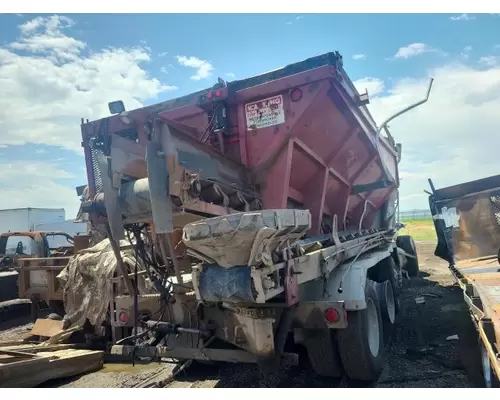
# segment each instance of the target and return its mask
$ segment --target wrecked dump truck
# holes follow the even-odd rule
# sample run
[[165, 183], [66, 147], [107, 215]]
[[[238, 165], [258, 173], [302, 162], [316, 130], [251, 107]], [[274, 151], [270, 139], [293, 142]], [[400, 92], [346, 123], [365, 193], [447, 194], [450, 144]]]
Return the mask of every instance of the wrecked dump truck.
[[443, 188], [437, 190], [430, 179], [429, 203], [438, 239], [435, 255], [447, 261], [454, 277], [464, 293], [464, 299], [469, 309], [473, 323], [477, 331], [480, 354], [480, 365], [472, 374], [481, 371], [484, 387], [499, 387], [500, 371], [500, 175], [490, 177]]
[[[314, 371], [323, 376], [337, 377], [345, 374], [354, 380], [375, 381], [382, 371], [385, 344], [399, 310], [398, 300], [404, 277], [418, 275], [418, 260], [413, 238], [398, 234], [397, 215], [401, 145], [396, 143], [383, 123], [378, 129], [368, 110], [368, 94], [359, 94], [343, 67], [342, 56], [337, 52], [311, 58], [259, 76], [232, 82], [220, 81], [210, 89], [128, 112], [120, 100], [109, 104], [111, 116], [95, 121], [81, 121], [82, 141], [86, 161], [88, 184], [81, 210], [95, 229], [108, 237], [91, 249], [81, 251], [63, 274], [68, 326], [81, 327], [86, 319], [109, 334], [112, 355], [132, 356], [150, 359], [173, 358], [189, 364], [192, 360], [256, 363], [265, 371], [271, 371], [282, 363], [297, 364], [299, 352], [305, 353]], [[86, 279], [73, 271], [86, 265]], [[89, 276], [98, 284], [85, 291]]]

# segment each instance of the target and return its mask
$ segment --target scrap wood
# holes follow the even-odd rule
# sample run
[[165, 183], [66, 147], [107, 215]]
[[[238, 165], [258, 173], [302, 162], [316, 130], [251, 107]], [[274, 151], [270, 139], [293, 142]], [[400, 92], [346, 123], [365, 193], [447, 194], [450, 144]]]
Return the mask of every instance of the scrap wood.
[[64, 331], [63, 326], [64, 322], [56, 320], [48, 319], [40, 319], [39, 317], [36, 321], [31, 331], [31, 334], [34, 335], [46, 337], [52, 337], [61, 333]]
[[101, 351], [96, 351], [77, 349], [68, 349], [53, 351], [47, 351], [47, 348], [40, 348], [40, 352], [33, 354], [25, 354], [25, 360], [8, 363], [2, 363], [0, 359], [0, 387], [20, 388], [35, 387], [49, 380], [74, 376], [94, 371], [103, 368], [104, 353]]
[[20, 340], [17, 340], [13, 341], [4, 341], [0, 342], [0, 348], [3, 347], [15, 346], [20, 345], [35, 345], [39, 343], [37, 342], [28, 341]]
[[69, 349], [73, 349], [81, 347], [75, 344], [59, 344], [43, 346], [39, 343], [34, 344], [20, 344], [8, 346], [0, 347], [0, 353], [4, 349], [12, 351], [18, 351], [31, 354], [34, 354], [42, 352], [64, 350]]

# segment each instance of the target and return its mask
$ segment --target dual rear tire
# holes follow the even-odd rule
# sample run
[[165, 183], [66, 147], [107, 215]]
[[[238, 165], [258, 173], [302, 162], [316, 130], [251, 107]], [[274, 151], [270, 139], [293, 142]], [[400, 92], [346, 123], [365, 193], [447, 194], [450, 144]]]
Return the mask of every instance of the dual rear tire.
[[[358, 311], [349, 311], [347, 315], [348, 327], [337, 331], [325, 330], [321, 346], [317, 338], [315, 342], [315, 350], [313, 354], [312, 344], [306, 345], [308, 355], [315, 373], [323, 376], [340, 377], [343, 371], [352, 381], [373, 382], [380, 378], [384, 365], [384, 358], [385, 348], [390, 341], [397, 315], [399, 311], [399, 297], [400, 287], [397, 276], [399, 270], [393, 259], [389, 257], [381, 262], [377, 269], [377, 275], [366, 280], [365, 291], [366, 308]], [[326, 344], [333, 347], [333, 351], [324, 351]], [[334, 360], [330, 360], [333, 355]]]
[[[356, 381], [370, 382], [377, 381], [384, 367], [385, 327], [384, 319], [395, 320], [395, 312], [394, 301], [386, 299], [382, 301], [386, 309], [382, 310], [377, 291], [378, 286], [383, 291], [392, 286], [388, 282], [381, 284], [367, 280], [365, 290], [366, 309], [356, 311], [350, 311], [347, 315], [348, 325], [346, 329], [334, 330], [326, 329], [310, 331], [307, 339], [304, 343], [311, 368], [320, 376], [339, 378], [345, 373], [349, 379]], [[387, 296], [393, 293], [390, 289]]]

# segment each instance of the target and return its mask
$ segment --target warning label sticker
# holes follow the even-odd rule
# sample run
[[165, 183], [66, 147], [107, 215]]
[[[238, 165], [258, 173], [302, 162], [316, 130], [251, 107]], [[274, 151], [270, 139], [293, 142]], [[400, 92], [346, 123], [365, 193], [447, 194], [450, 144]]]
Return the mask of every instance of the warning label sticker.
[[285, 118], [282, 95], [276, 96], [250, 103], [245, 104], [246, 120], [248, 130], [259, 129], [277, 125], [285, 122]]

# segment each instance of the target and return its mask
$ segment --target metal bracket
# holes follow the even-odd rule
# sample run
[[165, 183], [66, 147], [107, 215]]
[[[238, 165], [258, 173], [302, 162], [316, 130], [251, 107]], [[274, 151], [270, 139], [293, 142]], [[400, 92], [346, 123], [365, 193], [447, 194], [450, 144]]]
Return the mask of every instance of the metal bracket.
[[156, 233], [173, 233], [173, 225], [172, 202], [169, 193], [169, 176], [165, 158], [164, 156], [165, 152], [160, 143], [150, 142], [147, 143], [146, 152], [146, 159], [151, 206], [153, 219]]
[[284, 249], [283, 253], [286, 264], [285, 271], [285, 282], [284, 288], [285, 292], [286, 304], [289, 306], [297, 304], [299, 301], [299, 288], [297, 275], [294, 270], [294, 261], [292, 257], [290, 248], [288, 246]]
[[113, 186], [113, 178], [111, 175], [111, 167], [110, 160], [105, 155], [99, 155], [98, 159], [99, 165], [102, 172], [102, 182], [104, 194], [104, 201], [112, 238], [109, 239], [119, 241], [125, 239], [125, 236], [121, 209], [119, 201], [119, 190]]

